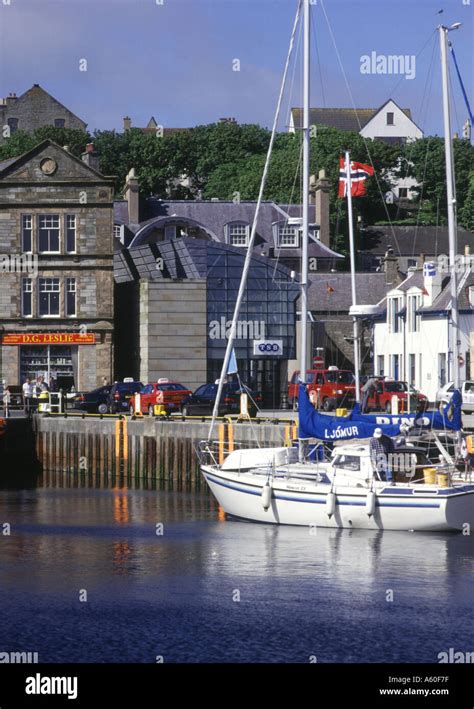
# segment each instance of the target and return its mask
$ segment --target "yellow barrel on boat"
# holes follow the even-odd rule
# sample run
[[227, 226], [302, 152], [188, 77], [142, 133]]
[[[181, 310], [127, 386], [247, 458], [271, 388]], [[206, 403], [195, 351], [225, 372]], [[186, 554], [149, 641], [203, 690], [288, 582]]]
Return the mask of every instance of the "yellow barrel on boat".
[[437, 476], [437, 485], [440, 487], [448, 487], [449, 485], [449, 474], [447, 473], [438, 473]]
[[431, 467], [427, 467], [423, 469], [424, 481], [425, 484], [436, 484], [436, 468]]
[[347, 408], [337, 408], [336, 411], [336, 416], [340, 417], [344, 417], [347, 416], [348, 412]]

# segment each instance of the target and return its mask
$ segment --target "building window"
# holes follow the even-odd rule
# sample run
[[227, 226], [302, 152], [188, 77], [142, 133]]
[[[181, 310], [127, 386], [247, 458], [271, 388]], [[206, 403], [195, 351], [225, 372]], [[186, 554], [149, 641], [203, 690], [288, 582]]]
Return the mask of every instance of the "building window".
[[10, 134], [15, 133], [18, 129], [18, 118], [15, 118], [11, 117], [7, 119], [7, 123], [9, 127], [10, 131]]
[[400, 359], [399, 355], [392, 355], [392, 376], [394, 380], [399, 380], [400, 372], [400, 366], [399, 368]]
[[446, 353], [438, 353], [438, 378], [440, 387], [444, 386], [447, 382], [446, 375]]
[[387, 112], [386, 116], [387, 124], [388, 125], [394, 125], [394, 113], [392, 112]]
[[416, 368], [416, 363], [415, 354], [410, 354], [409, 357], [409, 383], [414, 386], [415, 382]]
[[65, 119], [61, 118], [56, 118], [58, 119], [54, 119], [54, 127], [59, 128], [64, 128], [65, 126]]
[[22, 252], [33, 252], [33, 237], [32, 239], [33, 231], [33, 219], [31, 215], [22, 215], [21, 234]]
[[407, 268], [410, 268], [417, 267], [417, 259], [413, 258], [408, 258], [407, 261]]
[[398, 189], [398, 195], [399, 199], [407, 199], [408, 197], [408, 188], [400, 187]]
[[377, 358], [377, 372], [379, 376], [383, 377], [385, 373], [384, 368], [385, 360], [385, 356], [380, 354]]
[[43, 215], [39, 217], [39, 253], [60, 253], [60, 219], [59, 215]]
[[389, 332], [394, 333], [399, 333], [401, 328], [400, 327], [400, 299], [397, 297], [389, 299], [388, 312], [388, 322]]
[[66, 221], [65, 227], [66, 239], [66, 251], [69, 253], [76, 253], [76, 215], [66, 215], [65, 219]]
[[423, 356], [420, 352], [418, 359], [418, 372], [420, 387], [422, 387], [422, 371], [423, 373], [422, 366], [422, 362]]
[[54, 316], [59, 316], [60, 312], [60, 282], [59, 278], [39, 278], [39, 313], [41, 317]]
[[233, 246], [240, 247], [244, 247], [248, 246], [249, 240], [249, 226], [243, 223], [236, 223], [228, 225], [228, 243]]
[[164, 227], [164, 235], [166, 240], [176, 239], [176, 225], [169, 225]]
[[71, 317], [76, 316], [76, 278], [66, 278], [66, 300], [65, 298], [66, 316]]
[[32, 294], [33, 286], [31, 278], [22, 278], [22, 317], [32, 317]]
[[296, 227], [292, 225], [285, 224], [279, 227], [278, 236], [278, 244], [280, 248], [289, 247], [298, 248], [299, 245], [298, 240], [298, 231]]
[[408, 332], [418, 332], [420, 329], [420, 316], [416, 313], [421, 304], [420, 296], [415, 296], [413, 295], [408, 297]]

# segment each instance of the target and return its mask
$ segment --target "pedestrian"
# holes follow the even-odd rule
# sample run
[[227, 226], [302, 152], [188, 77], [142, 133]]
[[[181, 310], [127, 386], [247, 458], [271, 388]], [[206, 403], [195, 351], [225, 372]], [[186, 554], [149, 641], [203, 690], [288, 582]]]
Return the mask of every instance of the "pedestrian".
[[10, 391], [8, 387], [6, 387], [3, 394], [3, 406], [5, 418], [9, 418], [9, 409], [11, 401], [11, 395]]
[[384, 434], [381, 428], [375, 428], [373, 435], [370, 441], [370, 454], [373, 466], [380, 479], [394, 484], [393, 479], [391, 466], [392, 462], [392, 457], [395, 447], [392, 439]]
[[363, 395], [361, 407], [361, 413], [367, 413], [369, 400], [371, 396], [374, 396], [377, 390], [377, 385], [378, 381], [375, 377], [370, 377], [365, 383], [362, 387], [362, 393]]
[[24, 408], [27, 413], [29, 413], [32, 407], [32, 399], [34, 395], [34, 386], [31, 381], [30, 377], [26, 377], [25, 381], [22, 386], [22, 389], [24, 401]]

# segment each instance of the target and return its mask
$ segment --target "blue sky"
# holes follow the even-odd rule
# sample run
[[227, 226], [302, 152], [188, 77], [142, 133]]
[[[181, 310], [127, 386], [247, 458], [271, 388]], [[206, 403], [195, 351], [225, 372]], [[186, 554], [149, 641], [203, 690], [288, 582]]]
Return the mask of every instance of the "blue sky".
[[[163, 0], [162, 6], [155, 0], [35, 0], [0, 0], [0, 96], [15, 90], [18, 95], [37, 82], [87, 122], [90, 129], [122, 128], [122, 116], [131, 115], [133, 125], [145, 125], [152, 114], [164, 126], [190, 126], [214, 121], [224, 116], [233, 116], [240, 122], [271, 124], [297, 0]], [[323, 1], [356, 106], [378, 107], [391, 97], [403, 107], [411, 107], [413, 118], [427, 134], [442, 134], [442, 118], [438, 40], [434, 32], [436, 25], [462, 21], [463, 27], [451, 35], [471, 101], [474, 105], [472, 48], [474, 43], [472, 15], [474, 0], [327, 0]], [[353, 105], [341, 72], [321, 2], [317, 0], [313, 7], [312, 58], [312, 105], [341, 108]], [[397, 75], [363, 75], [360, 71], [360, 57], [374, 51], [379, 55], [417, 55], [426, 43], [424, 51], [416, 58], [416, 76], [412, 81]], [[282, 126], [287, 122], [289, 105], [300, 105], [300, 65], [296, 63], [284, 107]], [[467, 116], [456, 78], [453, 73], [454, 102], [453, 129], [459, 131]], [[87, 59], [87, 72], [79, 71], [79, 60]], [[240, 60], [240, 72], [232, 71], [233, 59]], [[443, 16], [435, 14], [444, 7]]]

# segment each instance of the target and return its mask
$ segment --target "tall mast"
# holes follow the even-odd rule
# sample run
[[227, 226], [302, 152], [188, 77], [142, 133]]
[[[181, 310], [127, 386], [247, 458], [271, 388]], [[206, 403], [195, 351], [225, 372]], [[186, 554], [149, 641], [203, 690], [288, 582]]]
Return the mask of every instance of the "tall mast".
[[[303, 28], [304, 46], [303, 69], [303, 154], [302, 177], [302, 247], [301, 251], [302, 257], [300, 286], [301, 290], [300, 303], [300, 309], [301, 313], [300, 326], [301, 339], [300, 344], [300, 377], [306, 384], [307, 356], [307, 313], [308, 261], [309, 219], [309, 190], [310, 168], [310, 127], [309, 123], [310, 103], [310, 0], [304, 0], [304, 13]], [[304, 443], [300, 438], [299, 447], [299, 460], [303, 463], [304, 453]]]
[[449, 98], [448, 61], [448, 32], [453, 29], [457, 29], [460, 25], [457, 23], [449, 28], [442, 25], [438, 27], [440, 43], [442, 79], [445, 151], [448, 223], [451, 303], [451, 377], [454, 383], [454, 387], [458, 388], [460, 384], [459, 357], [459, 320], [456, 263], [457, 247], [457, 233], [456, 229], [454, 176], [453, 167], [454, 163]]
[[[349, 151], [345, 151], [345, 158], [346, 182], [347, 197], [350, 255], [352, 305], [356, 307], [356, 289], [355, 266], [355, 251], [353, 221], [351, 172]], [[360, 360], [359, 337], [359, 329], [357, 317], [354, 314], [353, 320], [354, 358], [355, 384], [355, 398], [356, 402], [360, 402]]]

